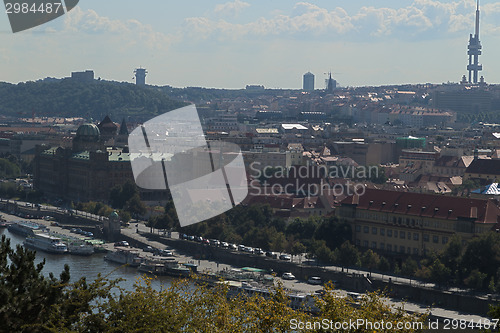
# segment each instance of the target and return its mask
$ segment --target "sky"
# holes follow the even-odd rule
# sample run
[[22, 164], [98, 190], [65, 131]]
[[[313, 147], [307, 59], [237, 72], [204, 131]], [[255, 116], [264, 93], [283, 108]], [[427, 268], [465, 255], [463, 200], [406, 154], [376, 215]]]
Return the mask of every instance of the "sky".
[[[239, 89], [249, 84], [263, 85], [267, 88], [297, 89], [302, 87], [302, 75], [309, 71], [316, 75], [316, 88], [324, 88], [326, 73], [331, 71], [341, 86], [372, 86], [396, 84], [458, 82], [466, 71], [468, 37], [474, 30], [475, 0], [384, 0], [358, 1], [314, 0], [309, 1], [277, 0], [236, 1], [187, 0], [80, 0], [78, 6], [66, 14], [46, 24], [23, 32], [12, 33], [6, 13], [0, 13], [0, 81], [16, 83], [50, 77], [60, 78], [70, 76], [71, 71], [94, 70], [96, 76], [108, 80], [133, 82], [133, 69], [140, 67], [148, 69], [147, 84], [181, 87], [188, 86]], [[481, 31], [483, 75], [488, 83], [500, 83], [500, 1], [493, 0], [481, 0]]]

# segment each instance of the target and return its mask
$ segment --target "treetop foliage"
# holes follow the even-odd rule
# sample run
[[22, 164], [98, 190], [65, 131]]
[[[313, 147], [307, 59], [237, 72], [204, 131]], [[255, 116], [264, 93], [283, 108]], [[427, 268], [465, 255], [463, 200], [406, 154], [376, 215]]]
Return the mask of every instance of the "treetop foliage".
[[153, 87], [143, 87], [128, 83], [122, 83], [106, 81], [78, 82], [71, 79], [61, 79], [63, 80], [49, 81], [27, 82], [18, 84], [0, 83], [0, 95], [2, 99], [0, 106], [0, 110], [3, 115], [18, 116], [30, 116], [34, 113], [45, 116], [70, 117], [91, 117], [95, 119], [101, 119], [106, 115], [121, 117], [129, 116], [144, 119], [184, 106], [184, 103], [171, 99], [164, 93]]

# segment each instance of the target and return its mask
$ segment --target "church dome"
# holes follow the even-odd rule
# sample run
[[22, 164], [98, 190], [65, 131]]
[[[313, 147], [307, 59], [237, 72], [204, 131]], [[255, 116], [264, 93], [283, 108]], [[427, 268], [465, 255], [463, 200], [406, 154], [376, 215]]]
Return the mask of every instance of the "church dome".
[[88, 123], [82, 125], [77, 129], [76, 136], [81, 139], [83, 139], [86, 141], [91, 141], [98, 140], [100, 135], [100, 131], [98, 127], [97, 126], [93, 124]]

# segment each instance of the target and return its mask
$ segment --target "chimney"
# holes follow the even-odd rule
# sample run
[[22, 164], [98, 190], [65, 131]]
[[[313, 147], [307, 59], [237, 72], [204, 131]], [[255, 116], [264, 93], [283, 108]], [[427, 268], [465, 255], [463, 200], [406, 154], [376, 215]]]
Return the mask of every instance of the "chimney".
[[476, 207], [471, 207], [470, 214], [470, 218], [477, 219], [478, 217], [478, 208]]
[[354, 196], [353, 194], [352, 203], [353, 204], [358, 205], [359, 203], [359, 195], [355, 194]]

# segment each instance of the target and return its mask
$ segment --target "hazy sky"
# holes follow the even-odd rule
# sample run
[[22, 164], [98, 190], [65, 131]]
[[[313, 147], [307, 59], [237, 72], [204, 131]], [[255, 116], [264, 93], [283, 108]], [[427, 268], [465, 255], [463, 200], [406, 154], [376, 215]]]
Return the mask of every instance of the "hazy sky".
[[[181, 0], [81, 0], [78, 6], [66, 15], [35, 29], [15, 34], [11, 32], [6, 13], [0, 13], [0, 81], [17, 82], [48, 77], [68, 77], [71, 71], [93, 69], [97, 77], [112, 80], [132, 82], [134, 68], [141, 66], [148, 69], [147, 83], [179, 87], [194, 86], [225, 88], [241, 88], [248, 84], [261, 84], [270, 88], [301, 88], [303, 74], [309, 70], [316, 75], [316, 88], [323, 87], [326, 72], [331, 71], [342, 86], [351, 86], [458, 81], [466, 71], [468, 36], [474, 29], [475, 1], [394, 0], [361, 1], [312, 0], [307, 2], [278, 0], [243, 1]], [[483, 75], [488, 83], [500, 83], [500, 1], [482, 0], [481, 30]]]

